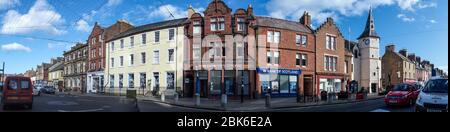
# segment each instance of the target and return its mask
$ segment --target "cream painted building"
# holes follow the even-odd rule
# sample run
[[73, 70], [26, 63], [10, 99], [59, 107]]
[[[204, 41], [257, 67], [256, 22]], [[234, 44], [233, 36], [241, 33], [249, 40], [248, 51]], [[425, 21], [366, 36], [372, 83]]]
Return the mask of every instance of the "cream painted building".
[[186, 18], [178, 19], [154, 23], [133, 28], [114, 37], [107, 42], [106, 62], [105, 75], [106, 93], [125, 95], [128, 89], [136, 89], [138, 94], [142, 94], [150, 90], [156, 90], [160, 95], [163, 91], [167, 95], [173, 95], [176, 90], [181, 90], [183, 85], [183, 55], [185, 39], [184, 38], [184, 28], [188, 21], [187, 17]]

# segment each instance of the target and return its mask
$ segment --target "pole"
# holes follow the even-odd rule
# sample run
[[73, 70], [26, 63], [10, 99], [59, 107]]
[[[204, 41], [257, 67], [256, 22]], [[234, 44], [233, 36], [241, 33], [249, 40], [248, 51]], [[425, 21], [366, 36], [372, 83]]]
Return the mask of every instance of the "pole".
[[241, 103], [244, 103], [244, 72], [242, 69], [241, 80], [241, 92], [240, 90], [241, 94]]

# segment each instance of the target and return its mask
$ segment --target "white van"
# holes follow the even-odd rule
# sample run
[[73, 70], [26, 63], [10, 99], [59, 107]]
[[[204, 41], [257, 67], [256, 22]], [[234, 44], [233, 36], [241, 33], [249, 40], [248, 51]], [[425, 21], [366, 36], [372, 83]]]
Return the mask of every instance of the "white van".
[[418, 112], [448, 112], [448, 79], [444, 78], [436, 78], [429, 80], [421, 91], [416, 102], [416, 106], [415, 111]]

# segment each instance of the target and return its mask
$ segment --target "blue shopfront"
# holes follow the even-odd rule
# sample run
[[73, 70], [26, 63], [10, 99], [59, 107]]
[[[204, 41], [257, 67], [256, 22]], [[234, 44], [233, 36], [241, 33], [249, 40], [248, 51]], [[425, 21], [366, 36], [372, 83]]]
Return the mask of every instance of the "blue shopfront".
[[257, 68], [257, 72], [259, 77], [259, 81], [261, 88], [261, 92], [262, 96], [265, 96], [267, 92], [270, 92], [272, 97], [293, 97], [297, 96], [299, 86], [299, 82], [298, 82], [300, 75], [301, 77], [302, 71], [299, 69], [284, 69], [262, 68]]

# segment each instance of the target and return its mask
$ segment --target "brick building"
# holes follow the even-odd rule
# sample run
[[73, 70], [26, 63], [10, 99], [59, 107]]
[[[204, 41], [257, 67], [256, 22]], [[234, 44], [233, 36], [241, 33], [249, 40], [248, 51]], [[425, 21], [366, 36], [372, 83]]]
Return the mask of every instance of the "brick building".
[[382, 70], [383, 68], [382, 75], [382, 84], [384, 88], [394, 85], [402, 83], [412, 83], [416, 82], [416, 77], [415, 79], [414, 75], [416, 72], [415, 64], [409, 59], [405, 56], [409, 53], [404, 49], [399, 52], [395, 52], [395, 45], [391, 44], [391, 45], [386, 46], [386, 51], [382, 58]]
[[329, 93], [337, 93], [341, 91], [345, 91], [344, 80], [346, 76], [345, 69], [344, 71], [346, 57], [345, 54], [346, 51], [345, 46], [345, 41], [343, 36], [339, 29], [335, 24], [332, 18], [328, 18], [315, 32], [316, 48], [316, 81], [317, 89], [316, 94], [318, 94], [322, 91], [325, 91]]
[[88, 39], [88, 51], [87, 68], [88, 66], [87, 73], [87, 92], [92, 93], [100, 92], [104, 92], [105, 82], [104, 80], [105, 60], [107, 50], [106, 49], [106, 42], [114, 36], [126, 31], [131, 28], [133, 28], [133, 26], [127, 22], [122, 20], [120, 20], [111, 26], [106, 28], [102, 27], [96, 22], [94, 26], [90, 35]]
[[87, 56], [87, 44], [81, 44], [79, 43], [72, 47], [71, 50], [67, 51], [64, 52], [64, 83], [65, 89], [68, 89], [73, 91], [76, 92], [86, 93], [86, 86]]

